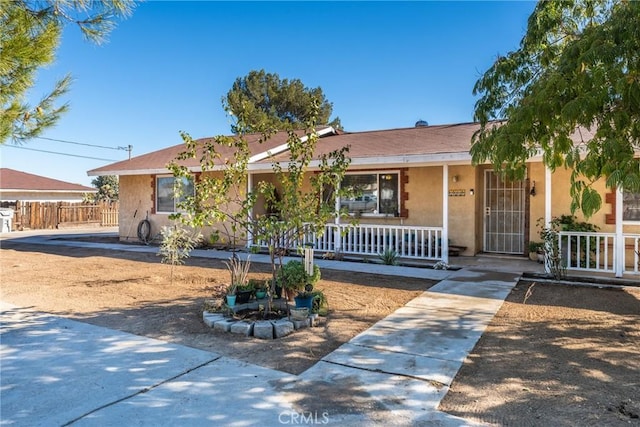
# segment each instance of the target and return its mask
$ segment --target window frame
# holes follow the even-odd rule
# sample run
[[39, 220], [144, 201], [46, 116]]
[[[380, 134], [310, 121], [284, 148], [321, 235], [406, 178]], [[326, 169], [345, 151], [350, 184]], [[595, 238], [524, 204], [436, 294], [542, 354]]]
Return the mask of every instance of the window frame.
[[[161, 175], [156, 175], [154, 185], [155, 195], [154, 199], [155, 209], [155, 214], [166, 215], [170, 215], [179, 212], [177, 204], [184, 200], [185, 195], [184, 194], [180, 200], [176, 200], [175, 193], [175, 184], [176, 176], [169, 174], [165, 174]], [[159, 186], [159, 181], [162, 179], [166, 179], [168, 178], [172, 179], [173, 185], [173, 193], [171, 199], [172, 199], [173, 209], [172, 211], [160, 210], [161, 205], [159, 202], [160, 195]], [[191, 176], [193, 177], [188, 178], [184, 177], [179, 177], [186, 181], [190, 181], [193, 189], [193, 194], [195, 194], [195, 177]]]
[[[347, 172], [345, 178], [348, 176], [361, 175], [376, 175], [376, 207], [375, 212], [366, 212], [348, 211], [349, 216], [354, 216], [374, 218], [381, 217], [400, 217], [402, 212], [402, 183], [403, 175], [399, 169], [392, 170], [367, 170]], [[382, 198], [380, 197], [381, 185], [381, 175], [395, 175], [396, 181], [396, 187], [395, 191], [396, 195], [396, 211], [393, 213], [380, 213], [380, 206]], [[340, 206], [342, 209], [344, 200], [340, 199]], [[342, 186], [344, 182], [344, 177], [343, 180], [340, 184]]]
[[627, 199], [632, 197], [638, 200], [631, 204], [634, 206], [630, 209], [640, 211], [640, 193], [633, 192], [627, 191], [622, 191], [622, 199], [623, 197], [622, 204], [623, 209], [622, 216], [622, 220], [624, 224], [630, 224], [635, 225], [640, 224], [640, 219], [625, 219], [626, 208], [626, 204], [631, 202]]

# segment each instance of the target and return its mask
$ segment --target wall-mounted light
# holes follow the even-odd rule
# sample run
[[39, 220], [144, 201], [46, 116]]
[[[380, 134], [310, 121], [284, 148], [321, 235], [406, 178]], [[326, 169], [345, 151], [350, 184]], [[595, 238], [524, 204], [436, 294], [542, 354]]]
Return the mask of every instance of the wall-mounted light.
[[530, 195], [533, 196], [537, 195], [536, 194], [535, 181], [533, 181], [532, 186], [530, 191]]
[[454, 183], [458, 182], [459, 178], [458, 175], [454, 175], [452, 176], [452, 180]]
[[475, 193], [475, 192], [473, 188], [469, 190], [469, 193], [472, 197]]

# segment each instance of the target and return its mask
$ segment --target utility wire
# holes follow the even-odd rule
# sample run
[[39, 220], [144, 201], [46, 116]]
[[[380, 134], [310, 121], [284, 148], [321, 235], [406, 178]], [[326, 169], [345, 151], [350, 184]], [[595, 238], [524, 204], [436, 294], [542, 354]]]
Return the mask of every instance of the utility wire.
[[100, 148], [104, 149], [119, 150], [130, 150], [130, 146], [128, 147], [124, 147], [120, 146], [116, 147], [112, 147], [83, 143], [65, 140], [51, 138], [43, 137], [34, 137], [35, 139], [39, 139], [52, 141], [65, 143], [86, 146]]
[[73, 157], [89, 159], [96, 160], [116, 162], [120, 160], [99, 158], [86, 156], [77, 155], [73, 154], [50, 151], [30, 148], [20, 146], [3, 144], [2, 147], [7, 147], [32, 151], [42, 152], [44, 153], [60, 155]]

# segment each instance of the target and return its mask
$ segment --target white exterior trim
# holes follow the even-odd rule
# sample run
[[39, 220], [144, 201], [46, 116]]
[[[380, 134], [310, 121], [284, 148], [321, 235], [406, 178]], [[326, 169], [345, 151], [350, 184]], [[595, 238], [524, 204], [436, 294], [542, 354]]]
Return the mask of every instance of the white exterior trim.
[[441, 248], [442, 252], [441, 257], [443, 262], [447, 264], [449, 263], [448, 231], [449, 226], [448, 222], [449, 214], [449, 186], [448, 181], [449, 175], [448, 164], [443, 164], [443, 183], [442, 187], [443, 197], [442, 216], [443, 214], [442, 223], [442, 244]]
[[[285, 143], [264, 152], [262, 152], [257, 154], [249, 158], [249, 164], [255, 163], [281, 153], [288, 150], [289, 146], [288, 143]], [[320, 137], [329, 134], [336, 133], [335, 129], [330, 126], [315, 132]], [[308, 138], [307, 135], [302, 135], [304, 136], [300, 137], [301, 142], [305, 142]]]
[[622, 277], [625, 269], [624, 257], [625, 251], [625, 239], [623, 233], [623, 189], [619, 186], [616, 190], [615, 206], [616, 210], [615, 227], [615, 233], [616, 237], [615, 241], [614, 256], [615, 262], [614, 269], [616, 277]]

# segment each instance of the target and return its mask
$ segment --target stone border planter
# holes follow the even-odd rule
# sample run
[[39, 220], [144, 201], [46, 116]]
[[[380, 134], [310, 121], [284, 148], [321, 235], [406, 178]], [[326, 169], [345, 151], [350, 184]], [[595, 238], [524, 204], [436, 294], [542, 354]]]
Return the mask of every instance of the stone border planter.
[[269, 339], [280, 338], [288, 335], [296, 330], [309, 327], [314, 326], [315, 322], [308, 316], [299, 320], [290, 320], [286, 318], [275, 320], [259, 320], [251, 322], [244, 320], [237, 320], [227, 317], [220, 313], [215, 313], [207, 311], [203, 311], [203, 320], [206, 325], [217, 330], [247, 336], [251, 336], [262, 339]]

